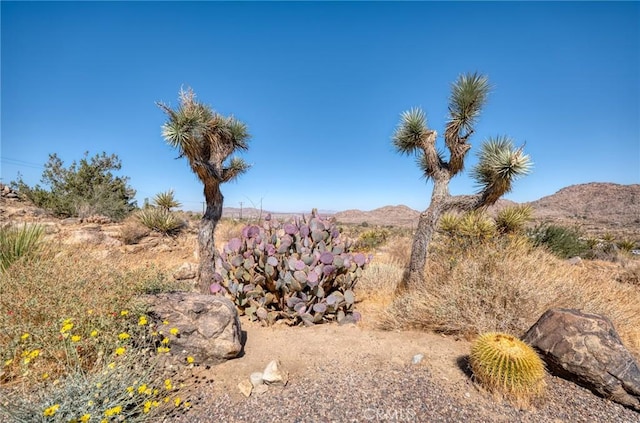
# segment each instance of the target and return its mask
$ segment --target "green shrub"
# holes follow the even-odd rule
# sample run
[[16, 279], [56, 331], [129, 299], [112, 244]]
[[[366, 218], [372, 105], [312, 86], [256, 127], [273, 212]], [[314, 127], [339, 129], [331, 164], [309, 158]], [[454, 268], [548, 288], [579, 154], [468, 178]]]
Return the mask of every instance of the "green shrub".
[[389, 236], [389, 231], [385, 229], [379, 228], [367, 230], [360, 234], [355, 244], [354, 249], [360, 251], [370, 251], [383, 245], [387, 240]]
[[20, 227], [7, 225], [0, 227], [0, 272], [7, 270], [12, 263], [23, 257], [32, 257], [39, 249], [41, 245], [41, 241], [44, 231], [42, 226], [36, 225], [29, 225], [25, 224]]
[[581, 239], [581, 234], [577, 229], [569, 228], [551, 224], [546, 225], [544, 224], [538, 226], [530, 231], [529, 235], [535, 246], [545, 246], [558, 257], [563, 258], [569, 258], [577, 256], [585, 256], [589, 250], [587, 243]]
[[74, 162], [66, 169], [61, 159], [55, 154], [49, 155], [49, 160], [45, 165], [41, 180], [48, 190], [38, 185], [30, 187], [20, 178], [11, 184], [21, 195], [26, 197], [36, 205], [62, 217], [86, 217], [94, 215], [103, 215], [115, 220], [121, 220], [135, 208], [135, 191], [127, 184], [128, 178], [113, 176], [112, 171], [121, 169], [121, 160], [115, 155], [107, 156], [104, 152], [89, 159], [87, 152], [78, 163]]
[[216, 282], [211, 287], [212, 292], [225, 292], [231, 297], [242, 313], [269, 324], [281, 319], [290, 324], [301, 324], [310, 325], [327, 321], [357, 321], [360, 314], [354, 311], [355, 297], [353, 290], [369, 258], [361, 253], [352, 253], [350, 244], [341, 239], [340, 232], [334, 223], [320, 218], [314, 212], [309, 219], [295, 219], [284, 224], [271, 220], [270, 215], [265, 218], [262, 226], [251, 225], [243, 228], [241, 238], [231, 238], [221, 253], [216, 266]]
[[174, 213], [162, 208], [156, 207], [143, 208], [136, 213], [136, 216], [143, 225], [150, 229], [168, 235], [176, 234], [185, 224], [182, 220], [177, 217]]

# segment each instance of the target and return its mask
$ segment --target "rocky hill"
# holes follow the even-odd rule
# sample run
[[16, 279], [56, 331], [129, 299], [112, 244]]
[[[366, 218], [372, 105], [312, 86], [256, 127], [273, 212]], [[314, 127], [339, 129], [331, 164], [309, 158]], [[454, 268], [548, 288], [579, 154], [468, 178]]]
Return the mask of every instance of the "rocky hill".
[[[554, 194], [528, 203], [534, 210], [533, 224], [554, 222], [563, 225], [576, 226], [590, 234], [603, 234], [608, 232], [619, 237], [640, 237], [640, 184], [624, 185], [609, 183], [590, 183], [586, 184], [574, 185], [562, 189]], [[414, 227], [417, 223], [419, 212], [403, 205], [387, 206], [370, 211], [349, 210], [333, 214], [340, 223], [361, 224], [365, 222], [369, 224]], [[489, 213], [493, 215], [503, 208], [517, 203], [507, 200], [499, 200], [495, 205], [489, 208]]]

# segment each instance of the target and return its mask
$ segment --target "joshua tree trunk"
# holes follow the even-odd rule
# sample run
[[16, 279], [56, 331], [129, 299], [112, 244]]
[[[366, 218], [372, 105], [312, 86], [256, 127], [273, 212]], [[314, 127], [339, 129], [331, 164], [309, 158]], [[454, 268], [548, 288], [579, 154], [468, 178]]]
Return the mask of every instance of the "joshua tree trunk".
[[404, 273], [403, 278], [398, 288], [399, 290], [412, 289], [416, 288], [424, 284], [424, 270], [428, 255], [428, 248], [431, 241], [439, 220], [447, 205], [447, 199], [451, 198], [448, 189], [450, 178], [449, 173], [443, 172], [434, 178], [434, 189], [432, 193], [431, 203], [427, 209], [420, 214], [418, 225], [413, 241], [411, 252], [410, 261], [407, 268]]
[[206, 210], [201, 220], [198, 236], [198, 253], [199, 257], [198, 278], [198, 283], [201, 293], [210, 294], [210, 285], [214, 282], [215, 262], [217, 251], [215, 247], [215, 229], [222, 215], [223, 197], [220, 188], [220, 184], [216, 181], [205, 183], [204, 191], [206, 203]]

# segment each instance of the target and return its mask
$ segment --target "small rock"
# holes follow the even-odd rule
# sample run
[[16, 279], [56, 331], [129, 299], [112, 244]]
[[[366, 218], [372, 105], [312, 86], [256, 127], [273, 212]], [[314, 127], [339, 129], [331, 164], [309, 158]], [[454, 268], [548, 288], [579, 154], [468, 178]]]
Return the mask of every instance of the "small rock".
[[254, 388], [259, 387], [257, 386], [263, 385], [263, 374], [259, 372], [255, 372], [250, 375], [250, 380]]
[[256, 394], [262, 394], [268, 391], [269, 387], [267, 385], [263, 384], [256, 386], [253, 391]]
[[424, 358], [424, 355], [422, 354], [417, 354], [413, 356], [412, 360], [412, 364], [416, 365], [417, 364], [421, 363]]
[[287, 379], [286, 374], [282, 371], [281, 366], [276, 360], [272, 360], [266, 367], [263, 373], [263, 379], [264, 383], [269, 384], [287, 384]]
[[251, 381], [244, 379], [246, 380], [241, 381], [237, 386], [240, 391], [245, 397], [249, 397], [251, 395], [253, 388]]
[[195, 279], [197, 270], [197, 265], [190, 263], [183, 263], [173, 274], [173, 278], [176, 280], [182, 280]]
[[582, 259], [578, 256], [574, 256], [576, 257], [569, 258], [567, 261], [568, 264], [573, 265], [581, 265], [582, 263]]

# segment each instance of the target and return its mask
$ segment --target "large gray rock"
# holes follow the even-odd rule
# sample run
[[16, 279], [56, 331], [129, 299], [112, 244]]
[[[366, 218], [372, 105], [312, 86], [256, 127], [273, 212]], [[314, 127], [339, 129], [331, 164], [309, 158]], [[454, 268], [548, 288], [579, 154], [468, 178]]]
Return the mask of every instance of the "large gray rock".
[[197, 364], [215, 364], [238, 356], [242, 349], [241, 338], [241, 327], [235, 305], [226, 297], [184, 292], [175, 292], [147, 296], [146, 300], [150, 307], [150, 314], [153, 320], [158, 323], [158, 332], [170, 340], [171, 353], [175, 356], [192, 356]]
[[577, 383], [604, 397], [640, 412], [640, 368], [634, 358], [624, 346], [611, 321], [607, 318], [599, 315], [583, 313], [577, 310], [565, 309], [551, 309], [544, 313], [526, 334], [523, 340], [540, 351], [551, 373]]

